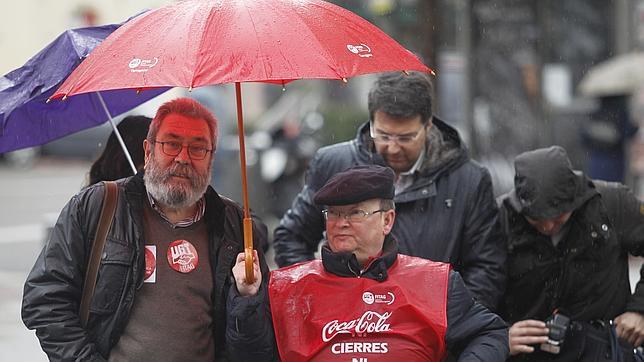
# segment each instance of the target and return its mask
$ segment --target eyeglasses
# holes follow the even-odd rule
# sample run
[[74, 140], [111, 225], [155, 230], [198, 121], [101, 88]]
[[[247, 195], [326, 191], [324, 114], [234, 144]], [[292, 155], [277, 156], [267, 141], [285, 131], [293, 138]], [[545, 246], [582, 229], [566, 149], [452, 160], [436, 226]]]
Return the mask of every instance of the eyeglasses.
[[[184, 146], [182, 143], [174, 141], [167, 141], [163, 142], [159, 141], [153, 141], [153, 143], [160, 144], [162, 149], [163, 153], [169, 156], [175, 157], [180, 154]], [[203, 160], [209, 152], [214, 151], [205, 147], [201, 145], [186, 145], [188, 150], [189, 157], [193, 160]]]
[[387, 211], [383, 209], [376, 210], [372, 212], [368, 212], [360, 209], [355, 209], [350, 211], [346, 213], [327, 209], [322, 211], [323, 215], [327, 221], [337, 221], [342, 218], [351, 222], [359, 222], [364, 220], [370, 216], [377, 213]]
[[394, 135], [379, 133], [375, 133], [373, 122], [370, 122], [370, 135], [374, 142], [383, 144], [387, 143], [395, 142], [400, 145], [408, 145], [417, 140], [425, 126], [424, 124], [419, 130], [413, 133], [406, 134], [400, 135]]

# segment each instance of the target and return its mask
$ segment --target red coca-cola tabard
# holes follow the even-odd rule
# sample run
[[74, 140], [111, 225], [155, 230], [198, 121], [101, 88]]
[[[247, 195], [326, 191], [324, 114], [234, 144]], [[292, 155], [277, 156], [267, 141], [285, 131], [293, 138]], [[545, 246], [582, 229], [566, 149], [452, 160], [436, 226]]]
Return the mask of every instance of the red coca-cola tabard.
[[447, 326], [446, 307], [448, 281], [450, 265], [398, 254], [397, 260], [389, 270], [389, 276], [386, 281], [380, 282], [367, 278], [355, 278], [339, 277], [325, 271], [320, 260], [299, 264], [271, 272], [269, 291], [274, 327], [280, 355], [283, 361], [333, 361], [364, 362], [387, 361], [442, 361], [445, 354], [445, 334]]

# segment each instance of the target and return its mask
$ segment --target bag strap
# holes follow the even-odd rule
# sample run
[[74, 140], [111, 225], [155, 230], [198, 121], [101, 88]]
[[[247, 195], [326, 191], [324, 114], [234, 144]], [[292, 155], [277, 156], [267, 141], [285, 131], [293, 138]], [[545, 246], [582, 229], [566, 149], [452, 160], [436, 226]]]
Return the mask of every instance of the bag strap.
[[80, 315], [81, 324], [84, 328], [87, 324], [89, 316], [89, 305], [94, 294], [99, 266], [107, 235], [112, 223], [115, 213], [118, 196], [118, 188], [115, 182], [111, 181], [104, 181], [105, 189], [103, 203], [90, 256], [84, 281], [79, 315]]
[[611, 349], [612, 362], [625, 362], [624, 353], [619, 342], [619, 338], [617, 335], [616, 328], [612, 320], [611, 320], [609, 325], [607, 325], [607, 328], [609, 336]]

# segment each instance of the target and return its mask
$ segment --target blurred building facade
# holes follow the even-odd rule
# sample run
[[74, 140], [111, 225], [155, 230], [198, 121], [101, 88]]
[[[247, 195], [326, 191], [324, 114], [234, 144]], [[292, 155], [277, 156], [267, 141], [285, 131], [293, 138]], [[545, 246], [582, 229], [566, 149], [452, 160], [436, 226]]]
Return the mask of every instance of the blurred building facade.
[[72, 28], [122, 22], [141, 11], [170, 3], [172, 0], [82, 0], [48, 1], [22, 0], [24, 1], [10, 1], [3, 3], [3, 14], [0, 23], [0, 50], [3, 55], [0, 59], [0, 71], [3, 75], [22, 65], [59, 34], [68, 29]]
[[583, 169], [587, 161], [587, 154], [581, 144], [579, 130], [599, 102], [581, 96], [576, 89], [579, 81], [592, 66], [612, 56], [640, 49], [644, 44], [644, 0], [540, 0], [356, 0], [336, 2], [366, 17], [423, 58], [424, 62], [436, 69], [437, 113], [459, 129], [468, 142], [475, 157], [490, 167], [500, 193], [511, 186], [511, 160], [517, 154], [529, 149], [558, 143], [567, 148], [576, 166]]

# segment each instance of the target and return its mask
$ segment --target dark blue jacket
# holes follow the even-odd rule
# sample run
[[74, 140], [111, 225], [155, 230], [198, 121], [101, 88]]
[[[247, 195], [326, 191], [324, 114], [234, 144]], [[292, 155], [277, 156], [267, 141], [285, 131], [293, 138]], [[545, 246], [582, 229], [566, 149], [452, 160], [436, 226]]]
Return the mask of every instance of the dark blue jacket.
[[[450, 149], [452, 156], [436, 164], [429, 162], [430, 158], [422, 165], [413, 185], [395, 197], [396, 219], [392, 234], [400, 242], [400, 253], [450, 263], [462, 276], [465, 284], [479, 302], [494, 311], [504, 291], [506, 275], [504, 267], [506, 258], [505, 239], [498, 222], [498, 210], [493, 193], [491, 179], [488, 170], [471, 160], [456, 130], [434, 117], [433, 126], [441, 133], [445, 145]], [[368, 135], [368, 123], [360, 128], [354, 140], [325, 147], [317, 152], [307, 171], [305, 185], [294, 201], [292, 207], [283, 217], [273, 236], [277, 265], [284, 266], [314, 258], [314, 253], [323, 237], [324, 223], [322, 208], [313, 202], [313, 195], [332, 175], [355, 165], [374, 164], [386, 165], [384, 159], [374, 151], [373, 143]]]

